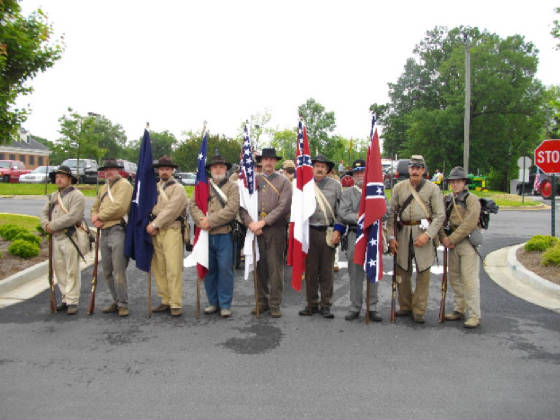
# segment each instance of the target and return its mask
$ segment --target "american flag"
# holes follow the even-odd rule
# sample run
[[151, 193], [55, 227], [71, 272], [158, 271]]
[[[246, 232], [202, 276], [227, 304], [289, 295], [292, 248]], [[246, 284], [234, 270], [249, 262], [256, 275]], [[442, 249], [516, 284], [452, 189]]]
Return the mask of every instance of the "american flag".
[[370, 138], [370, 143], [367, 153], [366, 166], [359, 211], [354, 258], [354, 263], [364, 266], [368, 280], [372, 282], [377, 282], [383, 277], [382, 256], [383, 249], [382, 218], [386, 211], [386, 206], [378, 134], [375, 125], [375, 117], [373, 117]]
[[[256, 188], [256, 182], [254, 168], [255, 163], [253, 158], [252, 151], [247, 124], [245, 124], [244, 133], [244, 138], [238, 183], [240, 200], [240, 206], [246, 209], [252, 221], [258, 221], [258, 191]], [[259, 261], [258, 247], [255, 247], [256, 256], [253, 259], [253, 241], [256, 239], [254, 233], [248, 229], [246, 233], [244, 245], [245, 265], [245, 280], [247, 280], [250, 272], [255, 269], [255, 261]]]
[[[197, 159], [197, 174], [195, 184], [194, 193], [195, 203], [205, 216], [207, 215], [208, 209], [209, 188], [206, 170], [206, 165], [208, 144], [208, 135], [206, 129], [204, 129], [202, 142]], [[208, 271], [209, 263], [208, 264], [209, 243], [207, 231], [195, 226], [195, 232], [193, 250], [191, 254], [184, 260], [184, 266], [187, 267], [197, 266], [199, 278], [204, 278]]]
[[305, 261], [309, 246], [309, 219], [315, 211], [316, 205], [314, 186], [315, 185], [305, 124], [300, 120], [298, 128], [298, 133], [296, 157], [296, 171], [293, 183], [293, 192], [291, 210], [291, 217], [289, 231], [289, 247], [288, 251], [287, 264], [292, 266], [292, 287], [296, 290], [301, 290], [302, 279], [305, 273]]

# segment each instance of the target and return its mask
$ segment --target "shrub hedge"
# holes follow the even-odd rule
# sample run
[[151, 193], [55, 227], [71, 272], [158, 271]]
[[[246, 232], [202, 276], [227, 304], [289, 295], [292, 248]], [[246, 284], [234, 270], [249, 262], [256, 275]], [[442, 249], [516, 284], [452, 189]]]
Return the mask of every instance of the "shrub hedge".
[[12, 242], [8, 248], [9, 253], [13, 255], [22, 257], [23, 258], [30, 258], [39, 255], [39, 246], [35, 242], [31, 242], [21, 239], [17, 239]]
[[534, 235], [525, 245], [525, 250], [530, 251], [539, 251], [543, 252], [552, 247], [558, 243], [558, 238], [548, 235]]

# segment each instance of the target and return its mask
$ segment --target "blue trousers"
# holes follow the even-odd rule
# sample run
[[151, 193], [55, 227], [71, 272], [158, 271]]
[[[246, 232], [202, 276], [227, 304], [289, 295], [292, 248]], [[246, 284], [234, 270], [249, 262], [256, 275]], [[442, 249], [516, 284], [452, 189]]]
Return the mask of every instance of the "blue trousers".
[[224, 309], [230, 309], [231, 303], [233, 296], [234, 274], [233, 269], [233, 243], [231, 232], [226, 234], [209, 235], [209, 270], [204, 279], [205, 288], [209, 304]]

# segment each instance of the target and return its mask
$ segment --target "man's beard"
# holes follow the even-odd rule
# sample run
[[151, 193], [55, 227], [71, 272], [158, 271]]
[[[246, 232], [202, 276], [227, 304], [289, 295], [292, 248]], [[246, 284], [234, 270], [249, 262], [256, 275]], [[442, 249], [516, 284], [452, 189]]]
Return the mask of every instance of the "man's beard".
[[164, 181], [168, 181], [169, 179], [169, 175], [165, 174], [161, 176], [161, 179]]
[[212, 178], [214, 182], [218, 182], [218, 183], [224, 180], [226, 176], [225, 174], [220, 174], [222, 175], [212, 175]]

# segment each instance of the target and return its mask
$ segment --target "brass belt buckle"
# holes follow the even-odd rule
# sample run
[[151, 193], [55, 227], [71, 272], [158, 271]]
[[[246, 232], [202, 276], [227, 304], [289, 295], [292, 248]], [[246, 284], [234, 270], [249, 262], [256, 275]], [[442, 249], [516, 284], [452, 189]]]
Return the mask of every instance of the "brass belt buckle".
[[259, 214], [260, 219], [264, 219], [267, 215], [267, 213], [263, 211], [262, 210]]

